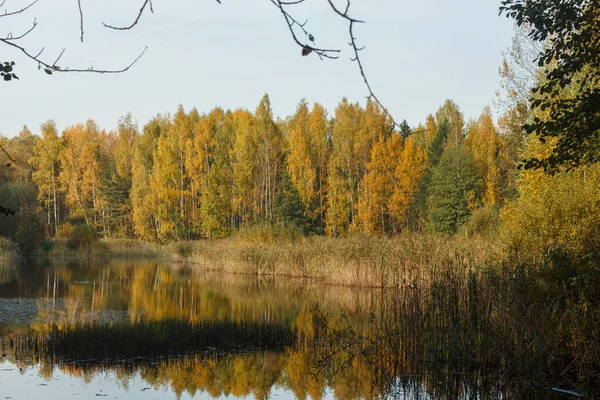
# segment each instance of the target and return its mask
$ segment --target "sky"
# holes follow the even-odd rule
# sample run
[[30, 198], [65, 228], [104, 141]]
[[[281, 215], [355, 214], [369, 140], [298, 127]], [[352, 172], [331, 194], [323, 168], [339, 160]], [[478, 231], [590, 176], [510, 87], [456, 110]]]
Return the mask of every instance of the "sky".
[[[269, 94], [275, 116], [284, 118], [293, 113], [301, 99], [323, 104], [332, 116], [342, 97], [364, 104], [368, 93], [356, 64], [351, 61], [347, 24], [332, 12], [327, 0], [306, 0], [303, 4], [289, 7], [289, 11], [314, 35], [318, 47], [342, 49], [339, 60], [321, 60], [314, 54], [302, 58], [301, 50], [293, 41], [281, 13], [269, 0], [200, 0], [153, 0], [154, 13], [145, 13], [136, 27], [128, 31], [114, 31], [103, 27], [102, 22], [117, 25], [129, 25], [137, 15], [144, 0], [82, 0], [85, 40], [80, 42], [80, 17], [76, 2], [69, 0], [40, 0], [22, 15], [0, 18], [0, 35], [18, 34], [26, 30], [35, 19], [39, 26], [19, 43], [34, 54], [44, 47], [41, 58], [53, 62], [62, 50], [67, 49], [57, 65], [72, 68], [120, 69], [127, 65], [147, 46], [146, 54], [128, 72], [114, 75], [56, 73], [50, 76], [16, 50], [0, 43], [0, 61], [15, 60], [19, 81], [1, 82], [0, 135], [15, 136], [26, 124], [34, 134], [45, 121], [53, 118], [59, 129], [92, 119], [103, 129], [115, 129], [120, 117], [130, 112], [141, 127], [158, 113], [174, 113], [180, 104], [188, 111], [194, 107], [202, 114], [217, 106], [227, 109], [244, 108], [254, 111], [264, 93]], [[372, 89], [398, 121], [406, 119], [412, 127], [424, 121], [427, 115], [435, 112], [446, 99], [454, 99], [468, 119], [478, 117], [485, 106], [491, 106], [499, 85], [498, 67], [511, 41], [513, 26], [511, 20], [498, 16], [499, 0], [352, 0], [349, 14], [367, 22], [354, 27], [358, 45], [365, 46], [361, 58]], [[1, 11], [20, 8], [29, 3], [23, 0], [7, 0]], [[345, 0], [333, 0], [337, 4], [345, 4]]]

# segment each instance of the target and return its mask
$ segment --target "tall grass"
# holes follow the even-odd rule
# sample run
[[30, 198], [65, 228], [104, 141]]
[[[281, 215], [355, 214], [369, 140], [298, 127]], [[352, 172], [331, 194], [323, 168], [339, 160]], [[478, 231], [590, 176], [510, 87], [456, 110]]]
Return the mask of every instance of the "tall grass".
[[483, 238], [450, 238], [421, 235], [404, 235], [392, 238], [357, 235], [349, 238], [336, 238], [314, 237], [286, 240], [249, 240], [243, 236], [216, 241], [187, 242], [184, 252], [177, 253], [175, 260], [196, 264], [199, 269], [223, 271], [229, 273], [265, 276], [281, 276], [310, 278], [336, 285], [403, 288], [417, 276], [426, 282], [433, 275], [451, 269], [464, 272], [478, 269], [499, 262], [501, 250], [493, 242]]
[[[396, 292], [382, 308], [380, 314], [373, 314], [370, 327], [366, 329], [356, 329], [347, 318], [315, 311], [316, 321], [315, 340], [318, 350], [316, 365], [325, 370], [336, 364], [357, 363], [362, 366], [372, 385], [387, 396], [402, 391], [398, 385], [400, 376], [444, 376], [450, 374], [463, 377], [478, 377], [493, 381], [524, 380], [541, 387], [563, 386], [576, 389], [580, 392], [597, 391], [600, 380], [600, 317], [597, 304], [584, 310], [574, 302], [574, 298], [569, 295], [562, 306], [558, 304], [560, 296], [541, 276], [540, 270], [518, 267], [489, 269], [464, 273], [456, 269], [447, 269], [434, 274], [428, 282], [416, 277], [402, 290]], [[352, 379], [353, 368], [336, 368], [337, 379]]]

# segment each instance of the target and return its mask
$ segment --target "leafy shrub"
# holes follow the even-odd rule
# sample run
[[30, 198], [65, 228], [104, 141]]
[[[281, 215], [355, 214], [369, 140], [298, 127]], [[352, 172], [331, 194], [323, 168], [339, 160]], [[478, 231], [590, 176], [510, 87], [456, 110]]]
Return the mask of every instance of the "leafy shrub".
[[475, 210], [465, 225], [461, 228], [460, 233], [471, 238], [474, 235], [491, 236], [497, 233], [500, 223], [500, 218], [499, 207], [496, 205], [488, 205], [483, 207], [482, 207]]
[[59, 226], [56, 233], [56, 237], [57, 239], [61, 239], [68, 240], [72, 235], [76, 227], [72, 224], [67, 222]]
[[77, 225], [73, 230], [67, 241], [67, 246], [71, 249], [83, 249], [87, 248], [99, 239], [96, 230], [92, 227], [85, 225]]
[[553, 176], [546, 175], [541, 171], [527, 171], [521, 174], [519, 185], [520, 197], [503, 208], [501, 215], [503, 224], [501, 233], [503, 241], [507, 244], [513, 256], [520, 261], [534, 260], [541, 263], [544, 254], [550, 249], [558, 247], [575, 255], [581, 256], [597, 250], [599, 245], [598, 232], [600, 232], [600, 163], [595, 165], [557, 174]]

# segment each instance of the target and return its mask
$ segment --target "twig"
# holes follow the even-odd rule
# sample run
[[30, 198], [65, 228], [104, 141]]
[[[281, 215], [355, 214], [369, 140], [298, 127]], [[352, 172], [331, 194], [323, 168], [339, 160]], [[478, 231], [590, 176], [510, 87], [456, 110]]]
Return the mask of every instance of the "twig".
[[[18, 14], [22, 13], [38, 2], [40, 0], [34, 0], [33, 2], [21, 9], [16, 11], [10, 12], [5, 12], [4, 14], [0, 14], [0, 17], [4, 17]], [[0, 8], [5, 2], [4, 0], [1, 5], [0, 3]]]
[[[29, 58], [35, 61], [40, 65], [45, 67], [49, 71], [53, 70], [57, 72], [73, 72], [107, 74], [113, 74], [125, 72], [127, 71], [143, 56], [147, 49], [147, 47], [128, 65], [124, 68], [117, 70], [97, 70], [92, 67], [85, 69], [79, 69], [59, 68], [54, 64], [49, 64], [40, 59], [39, 57], [44, 50], [44, 48], [36, 55], [31, 54], [23, 47], [11, 42], [11, 41], [6, 39], [0, 38], [0, 42], [2, 42], [19, 50]], [[63, 50], [56, 61], [61, 57], [65, 50]]]
[[107, 28], [113, 29], [116, 30], [129, 30], [133, 28], [133, 27], [137, 25], [143, 13], [143, 12], [147, 5], [150, 5], [150, 9], [152, 13], [153, 11], [152, 4], [150, 0], [145, 0], [135, 20], [131, 25], [124, 27], [118, 27], [110, 25], [103, 23], [103, 25]]
[[83, 42], [84, 38], [84, 29], [83, 24], [84, 26], [83, 19], [83, 13], [81, 5], [81, 0], [78, 0], [78, 5], [80, 16], [80, 24], [81, 38], [81, 42]]
[[369, 92], [369, 96], [366, 98], [371, 98], [381, 107], [384, 112], [391, 120], [393, 126], [398, 127], [400, 126], [395, 120], [391, 113], [387, 109], [381, 102], [375, 94], [372, 89], [363, 68], [362, 62], [359, 55], [359, 51], [363, 50], [365, 47], [358, 48], [356, 44], [356, 38], [354, 37], [353, 30], [355, 20], [349, 19], [349, 34], [351, 39], [350, 44], [354, 52], [354, 56], [351, 60], [356, 62], [359, 67], [360, 73]]
[[24, 37], [36, 28], [37, 24], [36, 20], [34, 18], [34, 21], [32, 27], [28, 30], [19, 36], [15, 37], [12, 36], [12, 32], [7, 35], [8, 36], [2, 39], [6, 40], [18, 40], [23, 38]]
[[[306, 55], [310, 53], [310, 52], [314, 52], [321, 57], [325, 57], [331, 59], [335, 59], [339, 58], [339, 55], [334, 55], [341, 52], [337, 49], [326, 49], [318, 48], [300, 42], [293, 28], [295, 24], [303, 31], [306, 36], [313, 37], [305, 28], [306, 22], [302, 24], [300, 23], [287, 12], [284, 8], [285, 3], [280, 0], [270, 0], [281, 12], [287, 24], [293, 39], [305, 52], [306, 50]], [[296, 4], [300, 3], [305, 0], [301, 1], [291, 3]]]

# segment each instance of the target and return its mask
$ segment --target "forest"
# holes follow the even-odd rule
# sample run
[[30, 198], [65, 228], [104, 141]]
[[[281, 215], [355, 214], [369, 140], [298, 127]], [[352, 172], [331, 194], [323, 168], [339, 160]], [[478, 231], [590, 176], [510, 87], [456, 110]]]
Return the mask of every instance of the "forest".
[[[159, 115], [139, 130], [130, 114], [122, 118], [116, 131], [104, 131], [91, 120], [69, 127], [60, 134], [51, 120], [42, 125], [40, 138], [26, 128], [6, 145], [15, 160], [15, 167], [3, 169], [3, 193], [21, 198], [20, 207], [31, 206], [28, 232], [43, 230], [47, 237], [63, 237], [81, 225], [102, 237], [124, 237], [163, 242], [182, 240], [225, 238], [235, 230], [258, 224], [290, 223], [298, 227], [306, 234], [338, 236], [356, 232], [396, 234], [406, 230], [433, 230], [453, 235], [474, 212], [486, 207], [490, 212], [511, 196], [511, 173], [516, 161], [515, 138], [501, 136], [494, 125], [490, 110], [486, 109], [478, 120], [466, 124], [458, 106], [449, 100], [413, 134], [407, 124], [398, 133], [378, 107], [369, 101], [365, 108], [342, 99], [331, 119], [322, 106], [301, 101], [294, 116], [274, 121], [269, 97], [265, 94], [254, 113], [244, 110], [227, 111], [217, 108], [202, 116], [194, 109], [188, 113], [180, 106], [174, 116]], [[17, 220], [19, 215], [4, 218]]]
[[381, 109], [370, 101], [363, 107], [343, 99], [331, 117], [321, 105], [300, 101], [295, 114], [284, 119], [274, 119], [269, 97], [265, 94], [254, 112], [242, 109], [227, 112], [217, 107], [205, 115], [179, 107], [174, 115], [158, 115], [140, 129], [129, 114], [120, 120], [116, 131], [102, 130], [92, 119], [58, 131], [52, 120], [42, 125], [38, 136], [25, 127], [19, 135], [3, 141], [12, 158], [1, 171], [1, 203], [18, 211], [15, 215], [1, 215], [0, 233], [26, 254], [42, 246], [47, 239], [70, 240], [78, 246], [102, 238], [132, 238], [162, 243], [186, 240], [219, 239], [256, 226], [284, 226], [307, 235], [347, 236], [357, 233], [392, 236], [408, 232], [471, 236], [476, 235], [500, 237], [511, 251], [532, 254], [558, 244], [578, 246], [592, 239], [600, 224], [598, 166], [594, 164], [550, 175], [539, 170], [518, 169], [522, 159], [549, 153], [553, 143], [543, 143], [534, 135], [526, 136], [520, 126], [532, 111], [517, 101], [497, 122], [487, 107], [477, 120], [465, 121], [458, 105], [449, 99], [421, 125], [395, 130]]

